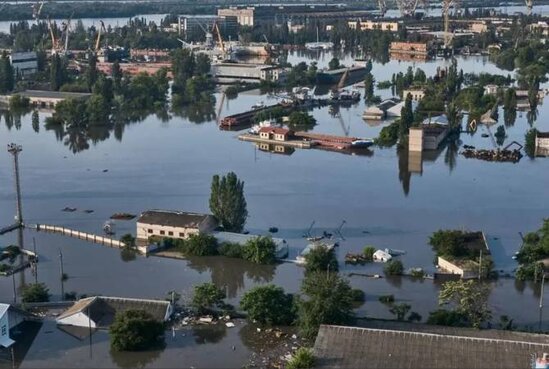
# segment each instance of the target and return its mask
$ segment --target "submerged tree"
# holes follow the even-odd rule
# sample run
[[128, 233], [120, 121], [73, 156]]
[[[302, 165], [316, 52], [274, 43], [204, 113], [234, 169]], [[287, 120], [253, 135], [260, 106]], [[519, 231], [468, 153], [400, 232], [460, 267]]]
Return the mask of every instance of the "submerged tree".
[[158, 321], [148, 312], [141, 310], [128, 310], [116, 315], [114, 321], [109, 330], [111, 338], [111, 347], [116, 351], [141, 351], [156, 347], [163, 342], [164, 324]]
[[460, 280], [447, 282], [443, 285], [439, 293], [439, 305], [453, 305], [456, 312], [465, 317], [470, 325], [475, 328], [480, 328], [483, 324], [491, 319], [491, 312], [488, 307], [489, 286], [475, 280]]
[[226, 231], [239, 232], [243, 230], [248, 214], [246, 201], [244, 195], [244, 182], [240, 181], [234, 172], [230, 172], [225, 176], [214, 175], [212, 179], [211, 192], [209, 204], [213, 214], [218, 220]]

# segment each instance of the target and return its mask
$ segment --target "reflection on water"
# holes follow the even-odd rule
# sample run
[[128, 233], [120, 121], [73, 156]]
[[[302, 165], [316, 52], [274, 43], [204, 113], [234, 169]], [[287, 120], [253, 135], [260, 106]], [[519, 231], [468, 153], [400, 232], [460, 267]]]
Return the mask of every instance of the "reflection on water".
[[227, 327], [223, 324], [217, 324], [215, 325], [196, 326], [192, 327], [192, 334], [197, 344], [202, 344], [217, 343], [227, 336]]
[[192, 257], [188, 258], [188, 266], [193, 269], [201, 273], [208, 272], [211, 274], [211, 280], [216, 286], [226, 289], [227, 298], [233, 298], [237, 296], [237, 293], [245, 288], [245, 278], [249, 279], [255, 283], [260, 283], [262, 284], [271, 282], [275, 274], [276, 266], [272, 265], [260, 265], [243, 260], [234, 258], [228, 258], [220, 256], [214, 256], [210, 257]]

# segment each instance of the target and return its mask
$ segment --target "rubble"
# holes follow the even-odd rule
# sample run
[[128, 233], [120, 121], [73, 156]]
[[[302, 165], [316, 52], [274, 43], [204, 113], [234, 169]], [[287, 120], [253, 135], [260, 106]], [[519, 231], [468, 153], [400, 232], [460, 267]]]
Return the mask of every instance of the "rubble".
[[473, 158], [486, 161], [507, 162], [512, 162], [514, 163], [519, 162], [523, 155], [518, 149], [510, 150], [502, 150], [498, 149], [494, 150], [478, 149], [479, 150], [471, 149], [466, 149], [460, 154], [467, 158]]

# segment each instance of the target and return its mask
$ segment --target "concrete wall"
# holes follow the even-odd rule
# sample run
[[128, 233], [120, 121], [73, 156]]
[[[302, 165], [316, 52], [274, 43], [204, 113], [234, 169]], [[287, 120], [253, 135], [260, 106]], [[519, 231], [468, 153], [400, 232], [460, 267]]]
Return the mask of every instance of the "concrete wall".
[[422, 152], [423, 150], [423, 130], [417, 127], [413, 127], [409, 129], [409, 151], [418, 152]]
[[438, 257], [438, 261], [437, 262], [440, 268], [448, 272], [453, 274], [457, 274], [463, 277], [464, 273], [464, 270], [452, 263], [441, 257]]
[[228, 8], [226, 9], [218, 9], [218, 16], [233, 16], [237, 17], [237, 22], [242, 26], [249, 26], [254, 27], [254, 9], [234, 9]]

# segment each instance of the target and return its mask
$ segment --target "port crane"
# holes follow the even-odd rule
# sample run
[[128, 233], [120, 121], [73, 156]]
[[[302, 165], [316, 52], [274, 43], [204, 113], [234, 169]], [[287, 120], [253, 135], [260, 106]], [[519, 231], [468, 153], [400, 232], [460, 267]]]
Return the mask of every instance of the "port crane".
[[94, 52], [97, 53], [99, 50], [101, 38], [102, 34], [106, 34], [106, 29], [103, 21], [101, 19], [100, 21], [100, 25], [97, 36], [94, 48]]
[[387, 7], [386, 2], [385, 0], [378, 0], [378, 6], [381, 17], [384, 17], [387, 11]]
[[425, 10], [427, 10], [429, 6], [429, 0], [397, 0], [397, 4], [400, 11], [402, 17], [409, 17], [414, 16], [418, 6], [421, 4]]
[[52, 45], [51, 51], [51, 55], [56, 55], [59, 49], [59, 40], [57, 36], [56, 37], [57, 31], [57, 27], [48, 17], [48, 26], [50, 34]]
[[449, 30], [449, 21], [450, 23], [449, 17], [450, 9], [452, 8], [457, 9], [460, 5], [460, 0], [443, 0], [442, 5], [442, 10], [444, 22], [444, 47], [449, 48], [454, 36]]
[[41, 0], [43, 1], [39, 1], [32, 5], [32, 15], [34, 19], [38, 22], [40, 18], [40, 15], [44, 5], [45, 1]]

